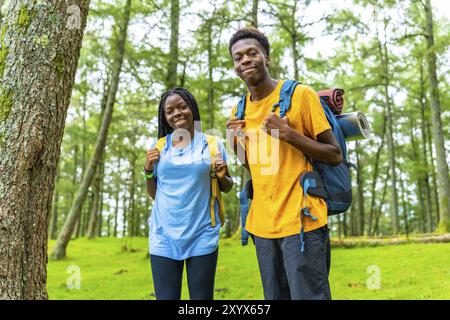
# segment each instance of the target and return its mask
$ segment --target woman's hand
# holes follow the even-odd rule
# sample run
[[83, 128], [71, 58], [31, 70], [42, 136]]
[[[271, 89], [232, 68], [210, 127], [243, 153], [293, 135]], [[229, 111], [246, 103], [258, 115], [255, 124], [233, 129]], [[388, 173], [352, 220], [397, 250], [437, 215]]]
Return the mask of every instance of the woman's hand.
[[222, 154], [219, 152], [215, 157], [215, 169], [216, 175], [219, 179], [223, 179], [226, 175], [227, 171], [227, 165], [223, 160]]
[[145, 163], [144, 168], [146, 171], [151, 172], [154, 170], [154, 165], [160, 158], [160, 154], [158, 149], [154, 148], [147, 151], [146, 159]]

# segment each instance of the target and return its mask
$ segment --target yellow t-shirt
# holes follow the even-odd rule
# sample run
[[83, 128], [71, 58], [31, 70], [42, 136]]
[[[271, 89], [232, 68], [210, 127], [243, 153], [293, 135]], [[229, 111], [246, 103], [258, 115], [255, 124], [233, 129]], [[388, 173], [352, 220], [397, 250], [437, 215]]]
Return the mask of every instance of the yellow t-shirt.
[[[305, 171], [312, 171], [312, 166], [300, 151], [286, 142], [270, 136], [261, 127], [265, 117], [271, 113], [273, 105], [279, 101], [280, 91], [283, 81], [279, 81], [273, 92], [267, 97], [259, 101], [250, 101], [250, 94], [247, 94], [245, 115], [246, 125], [244, 129], [245, 137], [245, 149], [251, 173], [253, 186], [253, 196], [246, 223], [246, 230], [257, 236], [267, 238], [280, 238], [300, 233], [301, 227], [300, 211], [306, 205], [312, 214], [318, 218], [315, 222], [308, 216], [303, 217], [304, 227], [305, 232], [319, 228], [327, 224], [327, 206], [323, 199], [309, 195], [304, 200], [302, 188], [299, 183], [299, 176]], [[317, 95], [310, 87], [298, 84], [293, 94], [290, 108], [286, 113], [290, 126], [307, 137], [317, 140], [317, 135], [331, 128], [327, 120]], [[237, 105], [232, 110], [231, 118], [235, 118]], [[274, 112], [279, 115], [279, 107]]]

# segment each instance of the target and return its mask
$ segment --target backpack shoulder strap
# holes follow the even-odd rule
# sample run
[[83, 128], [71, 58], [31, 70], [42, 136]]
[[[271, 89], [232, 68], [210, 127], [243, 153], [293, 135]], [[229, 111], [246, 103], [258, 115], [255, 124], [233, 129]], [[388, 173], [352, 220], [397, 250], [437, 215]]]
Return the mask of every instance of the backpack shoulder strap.
[[247, 94], [244, 94], [240, 101], [239, 102], [237, 106], [237, 109], [235, 115], [237, 119], [243, 120], [245, 115], [246, 100]]
[[291, 105], [292, 96], [296, 87], [299, 83], [297, 81], [293, 80], [287, 80], [283, 82], [280, 92], [280, 98], [279, 102], [274, 105], [272, 111], [273, 113], [277, 107], [281, 108], [279, 113], [281, 118], [282, 118], [286, 115], [285, 114], [289, 109]]
[[336, 117], [324, 100], [320, 97], [320, 101], [327, 119], [330, 124], [332, 131], [336, 138], [336, 139], [340, 146], [343, 154], [343, 159], [347, 160], [347, 148], [345, 140], [345, 137], [342, 131], [342, 129]]
[[225, 213], [224, 204], [222, 197], [218, 180], [216, 176], [215, 169], [215, 156], [219, 153], [219, 149], [217, 139], [215, 136], [205, 134], [205, 135], [210, 153], [211, 163], [211, 169], [210, 173], [211, 179], [211, 189], [210, 208], [211, 224], [213, 227], [216, 225], [215, 212], [215, 203], [217, 198], [219, 209], [219, 218], [223, 227], [224, 223], [224, 217]]
[[161, 153], [164, 148], [166, 144], [166, 139], [167, 141], [166, 137], [168, 136], [165, 136], [159, 139], [158, 140], [155, 146], [156, 150], [157, 148], [160, 153]]

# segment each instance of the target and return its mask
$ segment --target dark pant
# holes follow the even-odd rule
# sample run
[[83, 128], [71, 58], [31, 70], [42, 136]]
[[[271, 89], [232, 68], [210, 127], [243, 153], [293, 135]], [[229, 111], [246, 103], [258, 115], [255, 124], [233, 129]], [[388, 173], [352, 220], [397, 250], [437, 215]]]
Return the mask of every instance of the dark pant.
[[327, 226], [304, 233], [305, 249], [304, 253], [300, 251], [301, 243], [299, 234], [287, 237], [276, 239], [270, 239], [254, 236], [255, 243], [258, 261], [264, 292], [264, 296], [266, 300], [327, 300], [331, 299], [331, 294], [329, 286], [328, 275], [330, 267], [330, 246]]
[[185, 260], [175, 260], [160, 256], [150, 255], [152, 273], [156, 299], [159, 300], [178, 300], [181, 298], [182, 278], [184, 263], [186, 261], [187, 278], [190, 300], [213, 300], [214, 296], [214, 284], [218, 253], [218, 249], [212, 253], [207, 255], [191, 257]]

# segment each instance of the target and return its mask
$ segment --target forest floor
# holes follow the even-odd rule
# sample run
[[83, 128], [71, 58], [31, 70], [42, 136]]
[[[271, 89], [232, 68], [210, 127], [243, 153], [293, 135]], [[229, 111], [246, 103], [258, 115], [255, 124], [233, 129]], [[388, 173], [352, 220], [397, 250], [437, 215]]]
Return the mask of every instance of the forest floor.
[[[337, 247], [332, 249], [332, 259], [330, 277], [330, 282], [333, 299], [371, 300], [376, 299], [450, 299], [450, 243], [407, 243], [398, 245], [345, 248]], [[83, 238], [70, 241], [68, 249], [68, 258], [60, 261], [48, 260], [48, 285], [49, 299], [147, 299], [155, 299], [148, 255], [148, 238], [99, 238], [92, 240]], [[250, 240], [247, 246], [242, 247], [239, 240], [224, 239], [220, 240], [219, 255], [215, 288], [215, 299], [222, 300], [263, 299], [263, 295], [254, 246]], [[181, 299], [189, 299], [185, 274]], [[49, 252], [56, 242], [49, 241]]]

